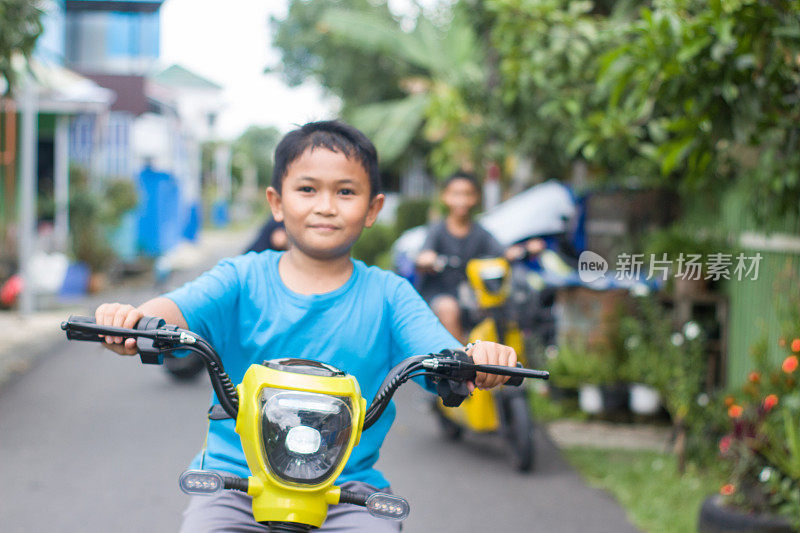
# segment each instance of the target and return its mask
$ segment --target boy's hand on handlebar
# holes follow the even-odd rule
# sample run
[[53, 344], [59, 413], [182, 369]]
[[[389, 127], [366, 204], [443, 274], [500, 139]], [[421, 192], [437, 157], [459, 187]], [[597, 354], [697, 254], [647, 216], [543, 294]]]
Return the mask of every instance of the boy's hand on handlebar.
[[[144, 315], [139, 309], [130, 305], [117, 303], [106, 303], [99, 306], [95, 312], [95, 321], [99, 325], [127, 328], [134, 328], [138, 322]], [[116, 353], [123, 355], [133, 355], [137, 353], [136, 346], [136, 339], [119, 337], [105, 336], [104, 347]]]
[[[513, 348], [493, 342], [482, 341], [474, 343], [467, 353], [473, 360], [475, 364], [499, 365], [503, 366], [516, 367], [517, 361], [517, 354]], [[471, 392], [476, 387], [480, 389], [489, 389], [502, 384], [508, 380], [508, 376], [503, 376], [478, 372], [474, 384], [468, 383]]]

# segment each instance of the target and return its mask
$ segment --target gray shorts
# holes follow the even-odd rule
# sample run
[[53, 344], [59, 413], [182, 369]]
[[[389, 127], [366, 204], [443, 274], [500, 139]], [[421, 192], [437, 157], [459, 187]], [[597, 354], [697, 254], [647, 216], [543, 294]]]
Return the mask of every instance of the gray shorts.
[[[225, 490], [213, 496], [193, 496], [184, 514], [180, 533], [262, 533], [266, 531], [266, 527], [255, 522], [252, 514], [251, 497], [239, 491]], [[347, 504], [340, 504], [329, 507], [327, 519], [321, 528], [313, 531], [323, 533], [354, 533], [358, 532], [381, 533], [396, 533], [401, 530], [401, 524], [395, 521], [376, 518], [369, 514], [364, 507]], [[341, 488], [355, 492], [373, 492], [378, 490], [364, 482], [345, 482]], [[383, 492], [391, 492], [388, 488]]]

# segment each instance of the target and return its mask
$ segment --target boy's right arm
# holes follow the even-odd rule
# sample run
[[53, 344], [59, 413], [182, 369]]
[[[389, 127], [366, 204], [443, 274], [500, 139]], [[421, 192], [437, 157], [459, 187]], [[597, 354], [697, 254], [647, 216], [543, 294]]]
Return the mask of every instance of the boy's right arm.
[[[128, 304], [112, 303], [106, 303], [99, 306], [95, 312], [95, 318], [98, 325], [102, 325], [127, 328], [133, 328], [143, 316], [150, 316], [162, 318], [169, 324], [173, 324], [188, 330], [186, 321], [178, 306], [170, 298], [158, 297], [141, 304], [138, 308]], [[106, 341], [103, 346], [116, 353], [126, 355], [132, 355], [136, 353], [136, 339], [130, 338], [126, 339], [123, 345], [123, 337], [106, 337]]]

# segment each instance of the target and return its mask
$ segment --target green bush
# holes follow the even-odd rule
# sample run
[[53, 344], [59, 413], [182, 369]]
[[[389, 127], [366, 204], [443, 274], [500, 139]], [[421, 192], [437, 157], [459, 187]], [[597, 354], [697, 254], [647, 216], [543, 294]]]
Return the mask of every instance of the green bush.
[[426, 224], [428, 219], [428, 214], [431, 204], [430, 199], [405, 199], [399, 203], [396, 214], [395, 231], [398, 236], [409, 229]]
[[122, 216], [137, 205], [138, 197], [135, 185], [130, 179], [112, 179], [105, 182], [101, 193], [94, 192], [89, 185], [88, 173], [80, 167], [74, 167], [71, 171], [69, 208], [70, 220], [72, 252], [76, 260], [86, 263], [94, 273], [108, 269], [115, 257], [107, 237], [109, 230], [115, 228], [120, 222]]
[[99, 272], [108, 268], [114, 257], [113, 252], [105, 237], [100, 220], [102, 208], [102, 203], [99, 196], [87, 190], [80, 189], [71, 195], [69, 212], [70, 220], [72, 252], [76, 260], [87, 264], [93, 272]]
[[123, 215], [135, 208], [138, 204], [138, 194], [136, 186], [132, 180], [124, 178], [115, 178], [106, 182], [104, 186], [103, 199], [102, 222], [107, 225], [112, 227], [119, 224]]
[[397, 235], [393, 227], [385, 224], [375, 224], [373, 227], [364, 229], [360, 237], [352, 249], [352, 256], [357, 259], [364, 261], [367, 265], [376, 265], [384, 268], [389, 266], [385, 264], [387, 251], [389, 251]]
[[613, 362], [607, 350], [588, 348], [584, 342], [564, 342], [558, 349], [558, 354], [548, 362], [548, 368], [551, 373], [552, 379], [557, 386], [575, 388], [583, 384], [594, 384], [609, 383], [615, 381], [613, 374]]

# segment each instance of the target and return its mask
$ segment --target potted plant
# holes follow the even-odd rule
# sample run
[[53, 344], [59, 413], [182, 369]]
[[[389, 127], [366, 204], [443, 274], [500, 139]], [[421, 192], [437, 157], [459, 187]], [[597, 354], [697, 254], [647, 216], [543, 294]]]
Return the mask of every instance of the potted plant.
[[593, 415], [601, 414], [607, 411], [609, 407], [608, 400], [605, 396], [601, 387], [601, 383], [608, 380], [609, 370], [609, 366], [602, 356], [587, 350], [584, 354], [584, 359], [582, 365], [582, 373], [579, 377], [580, 384], [578, 391], [579, 406], [583, 412]]
[[630, 384], [629, 403], [629, 409], [635, 414], [645, 416], [655, 415], [660, 409], [662, 404], [661, 395], [655, 385], [659, 382], [658, 350], [654, 348], [648, 333], [649, 329], [641, 318], [635, 315], [631, 315], [623, 318], [621, 325], [621, 332], [624, 338], [625, 361], [622, 370], [624, 376]]
[[608, 365], [596, 354], [577, 341], [563, 343], [548, 363], [548, 368], [551, 373], [551, 380], [558, 389], [567, 390], [577, 390], [578, 399], [581, 410], [589, 414], [600, 414], [603, 410], [603, 405], [600, 384], [608, 374]]
[[734, 531], [772, 532], [779, 533], [800, 530], [800, 389], [798, 391], [800, 338], [794, 338], [790, 344], [790, 352], [779, 365], [761, 364], [749, 374], [747, 381], [738, 392], [725, 398], [730, 431], [719, 441], [720, 455], [730, 466], [730, 479], [720, 490], [720, 494], [712, 496], [704, 502], [699, 518], [698, 530], [702, 532], [720, 531], [723, 525]]
[[587, 414], [596, 415], [609, 412], [615, 408], [613, 400], [610, 401], [606, 387], [612, 380], [612, 365], [605, 351], [596, 348], [582, 347], [575, 351], [579, 354], [579, 365], [574, 377], [578, 382], [578, 401], [580, 409]]
[[550, 381], [546, 382], [548, 394], [551, 399], [555, 401], [561, 401], [569, 399], [577, 399], [578, 395], [578, 385], [577, 374], [580, 370], [580, 356], [577, 350], [573, 350], [569, 345], [565, 345], [560, 348], [553, 346], [545, 350], [545, 355], [547, 359], [547, 367], [551, 375]]
[[789, 267], [778, 279], [774, 290], [780, 336], [771, 342], [766, 335], [752, 348], [753, 369], [739, 389], [726, 397], [722, 408], [727, 416], [727, 433], [719, 440], [719, 453], [728, 465], [730, 477], [719, 493], [705, 501], [699, 519], [699, 530], [705, 532], [715, 531], [722, 522], [743, 530], [761, 532], [784, 532], [800, 530], [800, 368], [800, 296], [797, 292], [798, 275]]
[[699, 531], [704, 532], [718, 531], [723, 523], [731, 530], [780, 533], [800, 530], [800, 329], [800, 296], [797, 292], [798, 275], [790, 270], [780, 277], [775, 289], [780, 336], [770, 343], [766, 335], [752, 348], [753, 369], [739, 389], [727, 396], [721, 408], [727, 416], [727, 432], [719, 441], [719, 453], [729, 468], [729, 481], [720, 488], [720, 494], [710, 497], [704, 503], [699, 519]]
[[132, 181], [127, 179], [110, 179], [105, 181], [103, 188], [100, 192], [95, 192], [89, 185], [89, 177], [87, 172], [79, 166], [71, 168], [72, 178], [70, 184], [70, 204], [71, 250], [76, 260], [87, 265], [91, 272], [89, 287], [90, 292], [96, 292], [104, 288], [107, 283], [106, 272], [117, 257], [110, 243], [110, 236], [113, 229], [117, 228], [124, 215], [136, 207], [138, 200], [136, 188]]

